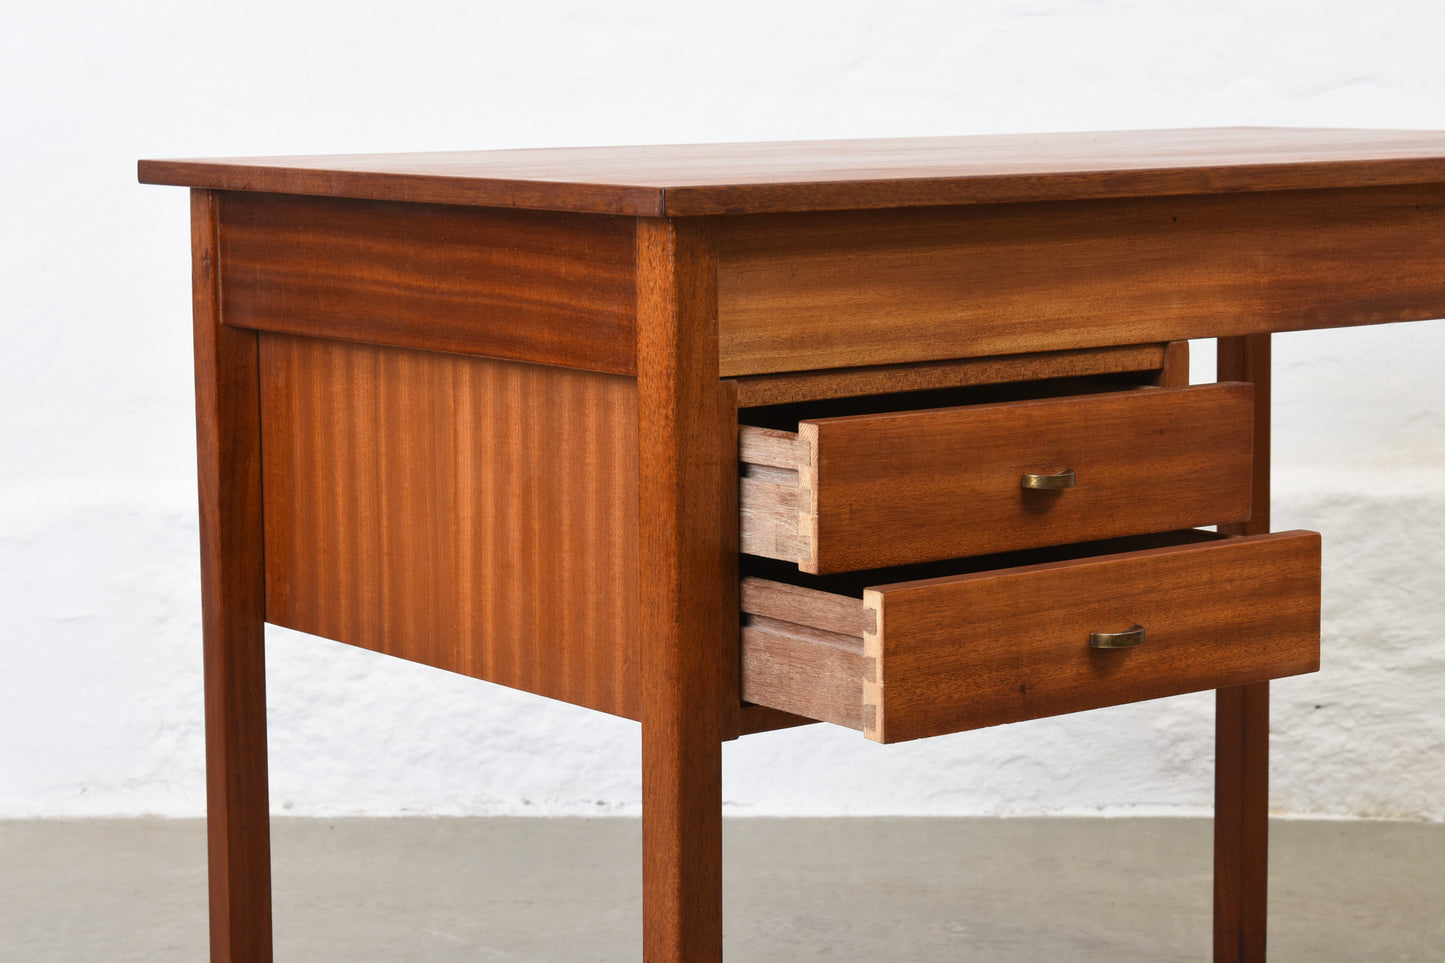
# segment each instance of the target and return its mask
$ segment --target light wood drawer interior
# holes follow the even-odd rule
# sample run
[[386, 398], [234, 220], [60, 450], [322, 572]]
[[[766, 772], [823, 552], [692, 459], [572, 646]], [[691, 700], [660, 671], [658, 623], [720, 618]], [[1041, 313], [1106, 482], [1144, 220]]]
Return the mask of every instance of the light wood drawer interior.
[[[1192, 531], [976, 560], [973, 567], [999, 566], [938, 576], [938, 567], [814, 578], [775, 563], [757, 563], [742, 578], [742, 694], [745, 701], [861, 730], [875, 742], [899, 741], [1314, 671], [1319, 661], [1320, 538], [1316, 533], [1294, 531], [1241, 538]], [[1130, 649], [1092, 648], [1091, 634], [1122, 632], [1142, 626], [1144, 642]]]
[[[962, 406], [803, 418], [789, 431], [763, 418], [740, 427], [741, 548], [745, 553], [790, 561], [810, 573], [834, 573], [1241, 521], [1250, 515], [1253, 385], [1224, 383], [1174, 388], [1151, 388]], [[1046, 491], [1024, 488], [1023, 475], [1071, 470], [1074, 486]]]

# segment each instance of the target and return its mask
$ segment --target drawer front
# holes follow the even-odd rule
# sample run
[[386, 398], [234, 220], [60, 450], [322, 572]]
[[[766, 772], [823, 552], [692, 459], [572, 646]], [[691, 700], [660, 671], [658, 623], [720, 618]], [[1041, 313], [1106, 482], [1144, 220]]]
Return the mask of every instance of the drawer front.
[[[1250, 513], [1253, 385], [1219, 384], [1177, 388], [1157, 388], [1075, 397], [801, 421], [797, 434], [745, 427], [742, 432], [741, 533], [744, 552], [797, 562], [804, 571], [821, 574], [930, 561], [1246, 520]], [[1040, 487], [1025, 487], [1026, 474]]]
[[[893, 742], [1314, 671], [1319, 665], [1320, 539], [1314, 532], [1292, 532], [1178, 545], [1135, 552], [867, 588], [861, 600], [779, 583], [744, 580], [743, 695], [749, 701], [858, 728], [874, 741]], [[1096, 648], [1090, 641], [1095, 634], [1119, 633], [1132, 648]]]

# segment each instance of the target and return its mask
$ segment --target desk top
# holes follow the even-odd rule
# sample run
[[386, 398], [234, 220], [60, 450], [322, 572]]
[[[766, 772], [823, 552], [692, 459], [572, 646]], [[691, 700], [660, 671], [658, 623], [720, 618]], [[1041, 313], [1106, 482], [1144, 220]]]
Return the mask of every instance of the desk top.
[[184, 160], [142, 160], [138, 168], [141, 182], [218, 189], [643, 216], [677, 216], [881, 208], [1429, 183], [1445, 181], [1445, 132], [1271, 128], [1228, 128], [1094, 133], [1035, 134], [899, 139]]

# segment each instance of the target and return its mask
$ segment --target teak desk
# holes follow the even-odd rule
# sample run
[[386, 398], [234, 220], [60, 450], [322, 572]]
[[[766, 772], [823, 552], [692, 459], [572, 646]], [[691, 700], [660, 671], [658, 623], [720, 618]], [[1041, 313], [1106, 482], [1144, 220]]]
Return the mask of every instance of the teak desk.
[[[267, 621], [641, 721], [646, 959], [657, 963], [721, 958], [720, 744], [758, 730], [825, 719], [889, 742], [1202, 689], [1218, 689], [1215, 959], [1264, 958], [1268, 679], [1318, 668], [1319, 538], [1311, 533], [1268, 534], [1270, 332], [1445, 317], [1445, 133], [1246, 129], [807, 143], [141, 162], [141, 181], [191, 186], [213, 960], [257, 962], [272, 956], [262, 626]], [[1187, 386], [1182, 339], [1219, 337], [1220, 384]]]

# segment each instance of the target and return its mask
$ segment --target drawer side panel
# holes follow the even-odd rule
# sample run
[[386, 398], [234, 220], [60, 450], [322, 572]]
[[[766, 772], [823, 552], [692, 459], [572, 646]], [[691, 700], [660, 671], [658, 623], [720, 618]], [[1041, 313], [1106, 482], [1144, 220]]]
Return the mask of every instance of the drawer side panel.
[[861, 686], [862, 658], [861, 641], [765, 618], [754, 618], [742, 627], [742, 698], [748, 702], [783, 710], [811, 720], [829, 722], [857, 730], [863, 729]]

